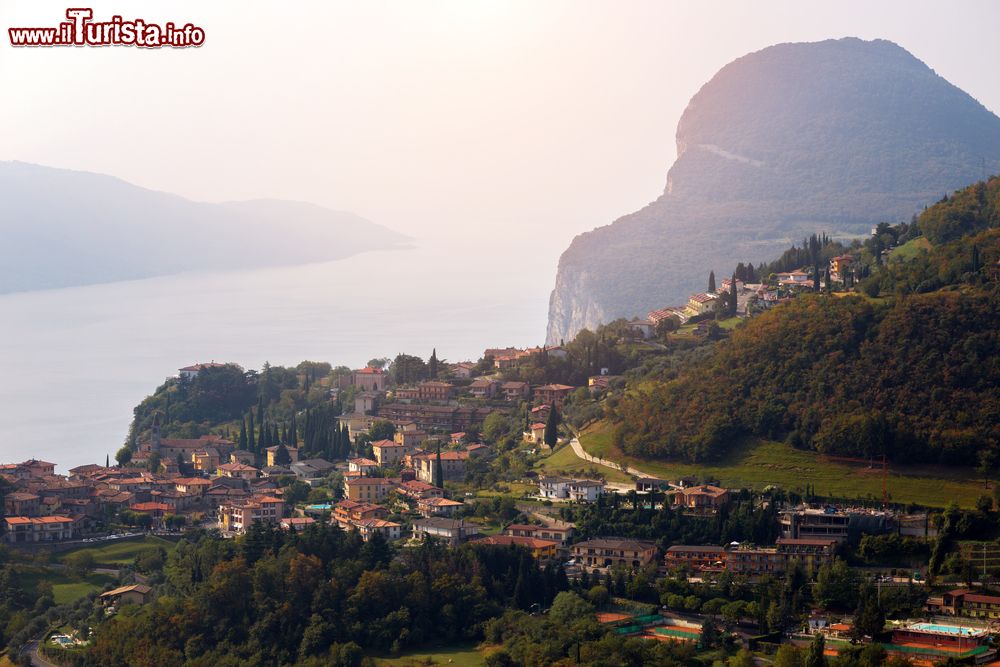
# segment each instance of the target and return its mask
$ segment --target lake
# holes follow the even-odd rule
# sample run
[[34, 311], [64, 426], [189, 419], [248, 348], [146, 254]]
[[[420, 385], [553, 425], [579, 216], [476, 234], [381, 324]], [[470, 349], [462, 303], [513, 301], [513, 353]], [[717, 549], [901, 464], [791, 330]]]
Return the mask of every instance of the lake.
[[453, 361], [478, 359], [485, 347], [538, 345], [544, 340], [548, 296], [555, 270], [554, 258], [536, 272], [516, 265], [516, 247], [489, 257], [515, 257], [515, 261], [489, 261], [453, 244], [425, 241], [406, 249], [372, 252], [329, 263], [248, 271], [188, 274], [126, 282], [0, 296], [0, 462], [15, 462], [34, 457], [57, 463], [59, 473], [83, 463], [102, 462], [123, 444], [134, 406], [182, 366], [205, 361], [232, 362], [258, 370], [266, 360], [273, 365], [293, 365], [306, 359], [358, 367], [373, 357], [393, 357], [401, 351], [427, 358], [436, 346], [438, 357]]

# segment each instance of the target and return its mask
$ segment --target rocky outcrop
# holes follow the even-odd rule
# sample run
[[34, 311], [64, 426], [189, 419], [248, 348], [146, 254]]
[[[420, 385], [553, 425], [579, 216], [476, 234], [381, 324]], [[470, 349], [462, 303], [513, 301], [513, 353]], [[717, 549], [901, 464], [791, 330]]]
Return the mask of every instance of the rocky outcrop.
[[946, 193], [1000, 169], [1000, 119], [899, 46], [883, 40], [867, 41], [850, 38], [813, 43], [777, 45], [743, 57], [724, 67], [692, 98], [677, 127], [678, 158], [668, 173], [664, 194], [651, 204], [608, 225], [576, 237], [560, 259], [556, 283], [550, 299], [547, 341], [551, 344], [618, 317], [642, 316], [651, 309], [683, 303], [690, 292], [705, 290], [710, 269], [725, 275], [740, 261], [767, 261], [787, 245], [817, 231], [836, 236], [865, 235], [877, 222], [905, 220]]

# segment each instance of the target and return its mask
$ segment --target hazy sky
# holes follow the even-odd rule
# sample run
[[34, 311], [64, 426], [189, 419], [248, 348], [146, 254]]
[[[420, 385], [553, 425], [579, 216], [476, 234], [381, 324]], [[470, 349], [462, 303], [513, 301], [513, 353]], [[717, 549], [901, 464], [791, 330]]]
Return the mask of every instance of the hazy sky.
[[353, 211], [411, 235], [436, 238], [451, 234], [471, 245], [516, 240], [548, 291], [558, 255], [573, 236], [640, 207], [660, 194], [667, 170], [675, 156], [674, 130], [686, 102], [720, 67], [739, 56], [775, 43], [851, 36], [892, 39], [994, 111], [1000, 110], [1000, 41], [995, 37], [1000, 11], [998, 2], [847, 2], [711, 2], [540, 0], [497, 2], [481, 0], [375, 2], [182, 0], [74, 3], [93, 6], [97, 19], [120, 13], [127, 18], [197, 23], [207, 31], [206, 45], [199, 49], [145, 51], [133, 48], [12, 49], [6, 37], [7, 26], [56, 25], [68, 5], [47, 0], [0, 0], [0, 21], [4, 33], [0, 50], [0, 158], [110, 173], [145, 186], [204, 200], [276, 197], [305, 200]]

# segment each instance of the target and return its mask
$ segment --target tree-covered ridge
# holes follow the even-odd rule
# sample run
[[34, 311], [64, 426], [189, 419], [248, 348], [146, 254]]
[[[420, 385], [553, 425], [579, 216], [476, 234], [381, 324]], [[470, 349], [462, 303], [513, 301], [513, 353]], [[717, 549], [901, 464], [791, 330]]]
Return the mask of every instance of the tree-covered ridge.
[[631, 454], [704, 460], [723, 454], [738, 437], [749, 435], [790, 440], [795, 445], [827, 453], [866, 456], [886, 455], [895, 460], [973, 464], [996, 460], [1000, 441], [1000, 332], [1000, 294], [992, 269], [1000, 258], [1000, 229], [995, 228], [1000, 178], [965, 189], [925, 212], [918, 220], [919, 230], [930, 229], [937, 239], [955, 238], [907, 261], [890, 261], [863, 282], [862, 291], [889, 297], [875, 302], [859, 294], [842, 297], [819, 295], [802, 297], [751, 320], [718, 345], [711, 355], [667, 382], [654, 378], [638, 384], [624, 396], [615, 413], [618, 444]]
[[[127, 445], [132, 449], [146, 438], [155, 415], [163, 437], [193, 438], [204, 434], [221, 432], [236, 441], [243, 425], [249, 418], [259, 434], [262, 423], [267, 422], [270, 430], [278, 430], [280, 441], [295, 442], [290, 433], [287, 439], [280, 436], [294, 429], [302, 437], [306, 425], [303, 420], [296, 423], [294, 416], [304, 410], [328, 411], [331, 405], [329, 379], [349, 370], [345, 368], [332, 369], [330, 363], [305, 361], [294, 367], [271, 366], [267, 363], [261, 371], [243, 369], [234, 363], [203, 368], [194, 378], [170, 377], [135, 408]], [[336, 415], [340, 407], [333, 406]]]
[[469, 545], [455, 550], [431, 542], [395, 553], [392, 547], [377, 537], [363, 543], [359, 534], [317, 524], [298, 535], [258, 526], [237, 541], [222, 541], [203, 533], [183, 541], [168, 556], [156, 602], [140, 607], [126, 608], [98, 628], [94, 642], [83, 658], [86, 665], [212, 666], [239, 665], [357, 665], [368, 651], [397, 651], [431, 641], [454, 642], [482, 637], [484, 624], [507, 608], [527, 609], [535, 604], [549, 606], [559, 591], [570, 587], [563, 573], [552, 568], [539, 569], [526, 549]]

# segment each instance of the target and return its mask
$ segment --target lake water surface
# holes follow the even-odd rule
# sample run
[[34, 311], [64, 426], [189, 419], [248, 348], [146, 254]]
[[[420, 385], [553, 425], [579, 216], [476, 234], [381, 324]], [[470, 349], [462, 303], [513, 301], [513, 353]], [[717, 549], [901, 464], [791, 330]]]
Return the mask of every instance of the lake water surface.
[[427, 357], [435, 346], [439, 357], [454, 361], [479, 358], [484, 347], [539, 344], [544, 340], [546, 309], [554, 262], [539, 274], [508, 263], [493, 265], [465, 249], [419, 241], [411, 249], [373, 252], [330, 263], [238, 272], [189, 274], [152, 279], [0, 296], [0, 463], [35, 457], [55, 462], [59, 473], [82, 463], [102, 462], [123, 444], [133, 407], [180, 367], [201, 361], [233, 361], [247, 368], [259, 368], [267, 360], [273, 365], [292, 365], [307, 359], [357, 367], [372, 358], [405, 352]]

